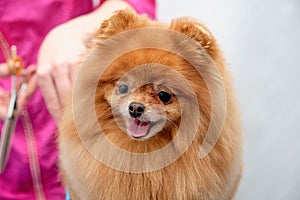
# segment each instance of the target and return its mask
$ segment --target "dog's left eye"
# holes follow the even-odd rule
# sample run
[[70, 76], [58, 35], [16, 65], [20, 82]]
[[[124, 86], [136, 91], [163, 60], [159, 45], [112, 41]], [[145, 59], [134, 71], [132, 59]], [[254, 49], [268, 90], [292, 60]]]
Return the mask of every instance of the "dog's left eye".
[[162, 91], [158, 93], [158, 96], [160, 99], [164, 104], [169, 103], [172, 97], [172, 95], [164, 91]]
[[128, 92], [128, 86], [126, 85], [120, 85], [119, 88], [119, 92], [120, 94], [124, 94]]

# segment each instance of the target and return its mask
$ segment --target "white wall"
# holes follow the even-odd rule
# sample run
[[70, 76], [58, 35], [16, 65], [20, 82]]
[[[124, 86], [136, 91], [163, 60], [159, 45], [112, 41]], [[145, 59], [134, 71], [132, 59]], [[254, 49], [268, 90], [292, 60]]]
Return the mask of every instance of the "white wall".
[[300, 60], [300, 0], [281, 1], [277, 0], [216, 0], [206, 1], [202, 0], [158, 0], [158, 19], [168, 23], [173, 17], [188, 16], [196, 17], [207, 25], [216, 36], [227, 57], [228, 62], [233, 72], [243, 115], [245, 130], [245, 166], [243, 178], [236, 199], [241, 200], [300, 200]]

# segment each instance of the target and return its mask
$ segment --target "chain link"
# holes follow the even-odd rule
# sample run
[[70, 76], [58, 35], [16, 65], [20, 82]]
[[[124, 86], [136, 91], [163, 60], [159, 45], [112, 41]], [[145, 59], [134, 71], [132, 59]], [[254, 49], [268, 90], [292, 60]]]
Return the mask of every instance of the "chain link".
[[0, 29], [0, 48], [3, 54], [5, 59], [8, 59], [10, 56], [10, 49], [9, 45], [10, 46], [4, 36], [2, 32], [1, 31]]

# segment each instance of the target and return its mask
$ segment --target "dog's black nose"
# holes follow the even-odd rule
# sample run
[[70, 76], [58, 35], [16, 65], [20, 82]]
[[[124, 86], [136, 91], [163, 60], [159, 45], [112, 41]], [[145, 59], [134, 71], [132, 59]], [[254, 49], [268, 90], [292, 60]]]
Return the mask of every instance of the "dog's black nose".
[[129, 104], [129, 113], [131, 116], [131, 117], [135, 118], [140, 117], [143, 113], [145, 109], [145, 106], [144, 105], [140, 103], [133, 102]]

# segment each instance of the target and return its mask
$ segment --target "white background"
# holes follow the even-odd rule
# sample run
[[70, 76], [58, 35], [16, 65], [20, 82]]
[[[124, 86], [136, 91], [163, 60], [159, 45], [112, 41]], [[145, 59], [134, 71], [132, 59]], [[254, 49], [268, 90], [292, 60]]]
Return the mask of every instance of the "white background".
[[213, 0], [209, 1], [197, 0], [158, 0], [158, 20], [169, 23], [172, 18], [183, 16], [191, 16], [197, 18], [209, 27], [218, 40], [224, 52], [235, 79], [234, 83], [238, 93], [244, 122], [245, 132], [244, 162], [245, 164], [243, 178], [235, 200], [300, 200], [300, 60], [300, 0], [294, 0]]

